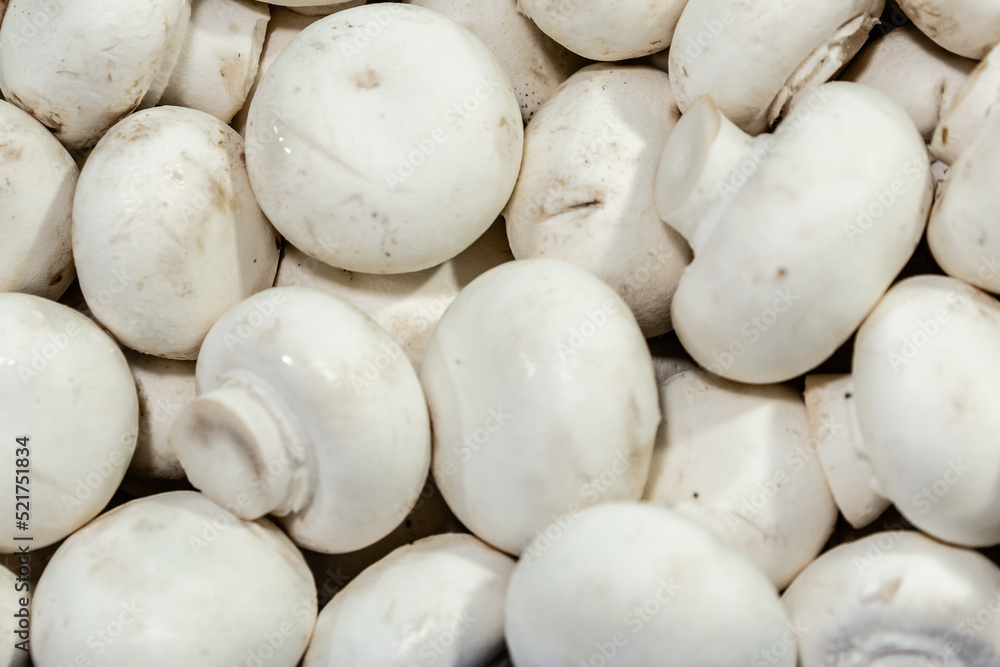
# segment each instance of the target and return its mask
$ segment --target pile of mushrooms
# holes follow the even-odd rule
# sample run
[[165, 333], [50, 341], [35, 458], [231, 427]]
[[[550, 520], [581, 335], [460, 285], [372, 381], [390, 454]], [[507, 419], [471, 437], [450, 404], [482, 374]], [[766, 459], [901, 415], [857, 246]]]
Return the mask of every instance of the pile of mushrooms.
[[0, 503], [0, 667], [640, 667], [984, 667], [1000, 665], [1000, 106], [1000, 5], [979, 0], [272, 0], [0, 0], [0, 471], [5, 475]]

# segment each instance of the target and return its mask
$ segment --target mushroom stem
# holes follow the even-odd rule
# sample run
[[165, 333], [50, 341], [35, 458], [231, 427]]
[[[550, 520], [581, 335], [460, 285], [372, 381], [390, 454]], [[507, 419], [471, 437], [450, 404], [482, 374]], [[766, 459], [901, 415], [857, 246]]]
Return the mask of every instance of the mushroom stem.
[[245, 520], [253, 520], [269, 514], [283, 516], [303, 508], [311, 492], [302, 441], [273, 391], [260, 379], [244, 371], [236, 371], [225, 376], [218, 388], [199, 397], [187, 405], [178, 416], [170, 435], [170, 442], [191, 483], [208, 497]]
[[655, 184], [655, 201], [658, 213], [663, 220], [685, 237], [696, 254], [709, 236], [719, 217], [712, 213], [721, 209], [718, 205], [729, 199], [757, 168], [765, 153], [764, 142], [770, 141], [770, 134], [755, 138], [744, 132], [727, 118], [708, 97], [698, 99], [682, 117], [673, 130], [663, 150]]
[[872, 464], [865, 450], [864, 441], [858, 423], [854, 400], [854, 378], [849, 375], [811, 375], [806, 377], [805, 396], [811, 441], [816, 447], [821, 464], [835, 501], [842, 514], [854, 528], [861, 528], [870, 524], [888, 508], [891, 502], [880, 493]]

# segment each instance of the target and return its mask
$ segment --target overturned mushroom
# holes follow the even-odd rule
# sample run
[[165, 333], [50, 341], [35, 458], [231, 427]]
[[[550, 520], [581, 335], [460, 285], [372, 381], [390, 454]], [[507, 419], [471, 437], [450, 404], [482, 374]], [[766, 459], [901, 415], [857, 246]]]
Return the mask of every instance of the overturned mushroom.
[[962, 153], [976, 142], [986, 123], [987, 118], [1000, 99], [1000, 45], [992, 50], [976, 67], [968, 77], [946, 110], [936, 128], [930, 146], [930, 151], [933, 156], [948, 164], [952, 164], [958, 160]]
[[825, 0], [819, 3], [800, 0], [763, 0], [734, 2], [730, 0], [689, 0], [678, 22], [669, 56], [670, 78], [679, 108], [685, 112], [700, 96], [709, 95], [723, 113], [739, 127], [752, 135], [762, 132], [809, 91], [832, 77], [862, 47], [884, 8], [884, 0]]
[[321, 612], [305, 658], [304, 667], [331, 667], [335, 665], [363, 665], [367, 667], [409, 667], [420, 662], [443, 667], [484, 664], [502, 651], [504, 598], [514, 562], [511, 558], [490, 548], [472, 536], [461, 534], [446, 534], [429, 537], [398, 549], [370, 567], [338, 593]]
[[62, 295], [75, 277], [72, 253], [71, 216], [73, 197], [79, 171], [71, 156], [46, 128], [25, 112], [6, 102], [0, 101], [0, 182], [4, 183], [0, 199], [0, 292], [23, 292], [54, 299]]
[[[916, 532], [895, 531], [877, 533], [863, 539], [834, 548], [812, 563], [792, 584], [781, 599], [794, 625], [805, 629], [798, 638], [801, 667], [825, 667], [831, 665], [994, 665], [1000, 661], [1000, 625], [991, 611], [1000, 592], [1000, 568], [976, 552], [942, 545]], [[985, 610], [988, 619], [981, 620]]]
[[653, 198], [653, 187], [662, 149], [679, 116], [666, 75], [652, 68], [601, 64], [579, 70], [542, 106], [526, 129], [523, 165], [513, 193], [504, 212], [512, 250], [517, 259], [536, 257], [566, 260], [586, 268], [610, 284], [627, 303], [648, 338], [671, 330], [670, 303], [684, 267], [690, 260], [690, 251], [682, 237], [659, 220]]
[[243, 519], [253, 519], [272, 513], [280, 518], [293, 540], [308, 549], [329, 553], [349, 552], [372, 544], [396, 528], [416, 502], [429, 470], [430, 436], [427, 409], [420, 384], [406, 356], [388, 334], [361, 312], [334, 296], [299, 286], [269, 289], [245, 300], [220, 318], [206, 337], [196, 368], [199, 397], [185, 406], [173, 425], [169, 441], [193, 486]]

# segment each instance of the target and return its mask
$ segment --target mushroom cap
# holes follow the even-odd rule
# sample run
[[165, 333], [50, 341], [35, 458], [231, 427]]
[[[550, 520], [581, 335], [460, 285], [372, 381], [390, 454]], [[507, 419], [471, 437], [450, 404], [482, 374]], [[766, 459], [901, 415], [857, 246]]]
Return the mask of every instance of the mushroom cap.
[[179, 361], [152, 356], [125, 349], [124, 353], [134, 377], [139, 403], [139, 429], [135, 452], [129, 465], [129, 473], [145, 478], [170, 480], [183, 479], [185, 475], [176, 454], [168, 442], [168, 436], [174, 420], [185, 405], [196, 397], [195, 363], [191, 361]]
[[884, 93], [906, 110], [927, 143], [931, 141], [935, 129], [943, 113], [949, 106], [971, 71], [977, 66], [976, 61], [953, 54], [937, 45], [911, 23], [896, 29], [877, 39], [861, 50], [838, 79], [868, 85]]
[[500, 63], [474, 35], [436, 12], [411, 5], [375, 4], [346, 10], [317, 21], [301, 32], [268, 69], [256, 91], [247, 125], [247, 162], [255, 194], [268, 217], [289, 241], [306, 253], [335, 267], [369, 273], [403, 273], [429, 268], [450, 259], [470, 245], [493, 223], [511, 194], [520, 166], [523, 130], [519, 106]]
[[109, 128], [136, 108], [158, 80], [168, 78], [186, 31], [191, 9], [191, 0], [75, 0], [71, 2], [12, 0], [0, 28], [0, 89], [7, 100], [24, 109], [53, 131], [61, 142], [72, 149], [93, 146]]
[[505, 612], [506, 638], [513, 662], [520, 667], [550, 667], [554, 665], [609, 664], [595, 661], [602, 657], [616, 664], [674, 667], [768, 664], [784, 667], [795, 666], [795, 636], [785, 642], [787, 617], [771, 581], [748, 559], [722, 543], [699, 524], [668, 509], [653, 504], [607, 503], [584, 510], [566, 525], [552, 524], [544, 533], [553, 535], [550, 546], [536, 556], [518, 561], [509, 584]]
[[[17, 463], [15, 439], [28, 436], [30, 480], [30, 531], [32, 548], [47, 546], [67, 536], [98, 514], [108, 503], [121, 481], [135, 447], [138, 423], [137, 393], [126, 362], [117, 345], [89, 319], [68, 307], [30, 294], [0, 293], [0, 391], [0, 420], [4, 441], [10, 444], [10, 454], [2, 460], [2, 471], [13, 484], [16, 470], [27, 467]], [[14, 552], [23, 542], [15, 541], [10, 531], [0, 541], [0, 552]], [[11, 492], [0, 499], [0, 509], [15, 516], [15, 494]]]
[[1000, 635], [1000, 624], [991, 612], [986, 624], [976, 618], [985, 610], [993, 610], [1000, 593], [1000, 569], [980, 553], [946, 546], [913, 531], [881, 532], [831, 549], [809, 565], [785, 592], [782, 601], [794, 624], [808, 630], [799, 636], [800, 666], [811, 667], [845, 664], [870, 665], [995, 665], [1000, 659], [996, 637]]
[[71, 224], [72, 201], [79, 171], [71, 156], [46, 128], [24, 111], [6, 102], [0, 101], [0, 182], [5, 184], [0, 194], [2, 209], [0, 216], [0, 292], [23, 292], [53, 299], [58, 299], [72, 282], [76, 275], [72, 257]]
[[435, 481], [455, 515], [481, 539], [512, 554], [519, 554], [552, 517], [604, 500], [639, 499], [646, 480], [659, 414], [655, 377], [648, 348], [627, 306], [607, 285], [580, 267], [556, 260], [536, 259], [507, 263], [489, 271], [470, 283], [452, 304], [432, 334], [421, 370], [433, 424]]
[[978, 141], [962, 154], [949, 170], [932, 211], [927, 233], [928, 242], [934, 258], [946, 273], [994, 293], [1000, 293], [1000, 223], [997, 219], [997, 211], [1000, 207], [1000, 192], [996, 186], [996, 178], [1000, 170], [1000, 113], [991, 113]]
[[669, 45], [686, 0], [620, 0], [611, 4], [600, 0], [562, 0], [555, 2], [548, 0], [519, 0], [520, 11], [530, 18], [550, 37], [568, 49], [586, 58], [603, 61], [614, 61], [645, 56], [662, 50]]
[[188, 107], [208, 113], [228, 124], [243, 106], [256, 75], [270, 15], [267, 4], [245, 0], [197, 0], [193, 5], [189, 28], [175, 66], [158, 104]]
[[[316, 619], [316, 590], [314, 580], [300, 552], [271, 521], [244, 522], [195, 492], [179, 491], [134, 500], [108, 512], [70, 537], [58, 550], [44, 572], [33, 598], [31, 656], [38, 667], [72, 664], [80, 654], [88, 658], [92, 667], [124, 667], [128, 665], [212, 667], [242, 663], [270, 648], [269, 667], [294, 667], [304, 652]], [[268, 641], [276, 635], [282, 641]]]
[[417, 5], [439, 12], [468, 29], [480, 39], [498, 59], [511, 81], [525, 124], [529, 121], [537, 110], [569, 76], [585, 64], [585, 60], [557, 43], [548, 36], [532, 21], [519, 10], [518, 0], [494, 0], [490, 2], [475, 0], [405, 0], [407, 4]]
[[1000, 44], [979, 63], [965, 81], [942, 116], [936, 128], [929, 148], [932, 156], [948, 164], [956, 162], [963, 152], [976, 142], [985, 125], [990, 112], [1000, 99]]
[[884, 0], [828, 0], [818, 3], [807, 0], [756, 0], [752, 2], [734, 2], [730, 0], [688, 0], [678, 22], [669, 56], [670, 79], [678, 105], [683, 112], [701, 96], [710, 96], [729, 119], [745, 131], [755, 135], [765, 130], [805, 92], [832, 77], [863, 45], [884, 8]]
[[584, 68], [569, 78], [536, 114], [526, 129], [524, 157], [517, 184], [504, 212], [512, 251], [518, 259], [541, 257], [568, 261], [586, 268], [613, 287], [632, 310], [647, 337], [655, 336], [671, 330], [670, 304], [683, 270], [691, 258], [690, 250], [683, 238], [659, 219], [653, 197], [655, 177], [664, 144], [679, 116], [666, 74], [650, 67], [598, 64]]
[[854, 349], [853, 371], [858, 422], [881, 490], [913, 525], [937, 538], [965, 546], [986, 546], [1000, 543], [1000, 517], [996, 510], [1000, 497], [1000, 413], [995, 409], [997, 379], [1000, 374], [1000, 351], [994, 343], [1000, 335], [1000, 305], [993, 298], [961, 281], [941, 276], [919, 276], [902, 281], [887, 293], [859, 330]]
[[[284, 287], [267, 290], [247, 299], [221, 317], [205, 339], [196, 372], [199, 397], [219, 388], [232, 376], [249, 377], [268, 396], [284, 419], [296, 424], [313, 490], [302, 505], [280, 519], [293, 540], [306, 548], [327, 553], [341, 553], [361, 549], [390, 533], [403, 519], [416, 502], [428, 474], [430, 459], [430, 425], [422, 389], [409, 361], [389, 335], [358, 309], [334, 296], [303, 287]], [[255, 486], [271, 484], [289, 465], [287, 461], [263, 461], [261, 470], [250, 470], [234, 464], [225, 467], [202, 447], [227, 426], [225, 419], [188, 424], [178, 433], [184, 414], [176, 422], [170, 440], [193, 485], [210, 494], [229, 488], [250, 493]]]
[[[911, 256], [922, 234], [931, 202], [930, 168], [924, 143], [905, 111], [880, 92], [858, 84], [835, 82], [820, 87], [811, 98], [804, 98], [768, 140], [758, 160], [746, 157], [718, 187], [724, 195], [713, 214], [718, 222], [683, 275], [672, 304], [673, 324], [684, 347], [704, 368], [731, 380], [759, 384], [785, 381], [811, 370], [835, 352], [853, 333]], [[685, 116], [674, 132], [664, 153], [681, 134]]]
[[386, 275], [357, 273], [331, 267], [307, 255], [291, 245], [286, 245], [278, 270], [275, 287], [298, 285], [321, 290], [347, 301], [367, 314], [389, 333], [402, 348], [418, 371], [430, 336], [446, 310], [466, 285], [487, 270], [513, 259], [507, 240], [504, 223], [501, 218], [478, 240], [457, 256], [436, 267], [412, 273]]
[[433, 665], [479, 665], [503, 651], [503, 610], [508, 581], [514, 566], [512, 559], [467, 534], [444, 534], [426, 538], [398, 549], [368, 568], [336, 595], [320, 614], [303, 667], [336, 667], [354, 665], [369, 667], [408, 667], [431, 660]]
[[798, 573], [819, 554], [832, 533], [838, 514], [817, 455], [819, 444], [811, 441], [804, 400], [796, 391], [780, 385], [756, 386], [734, 384], [699, 369], [676, 375], [667, 382], [661, 393], [661, 407], [664, 417], [644, 499], [668, 505], [680, 513], [700, 521], [760, 567], [780, 589], [785, 588]]
[[1000, 43], [1000, 7], [994, 2], [984, 2], [980, 0], [897, 0], [900, 7], [916, 26], [942, 47], [959, 55], [978, 60], [984, 58], [991, 48]]
[[89, 157], [78, 182], [73, 210], [73, 236], [74, 256], [82, 291], [95, 316], [125, 345], [140, 352], [175, 359], [194, 359], [209, 328], [221, 315], [247, 297], [272, 285], [280, 253], [274, 232], [255, 201], [244, 166], [242, 141], [236, 132], [209, 114], [177, 107], [160, 107], [135, 113], [110, 130]]

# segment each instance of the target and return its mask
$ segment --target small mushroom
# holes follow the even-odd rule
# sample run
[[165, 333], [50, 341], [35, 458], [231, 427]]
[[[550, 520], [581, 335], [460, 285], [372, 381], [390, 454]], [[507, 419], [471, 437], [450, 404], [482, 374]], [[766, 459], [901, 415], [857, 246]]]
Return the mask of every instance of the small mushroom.
[[256, 75], [269, 18], [268, 5], [248, 0], [193, 0], [190, 24], [179, 56], [162, 96], [158, 99], [158, 104], [188, 107], [208, 113], [228, 124], [243, 106]]
[[900, 7], [917, 27], [943, 48], [959, 55], [977, 60], [984, 58], [991, 48], [1000, 43], [1000, 6], [993, 2], [983, 2], [979, 0], [897, 0]]
[[679, 108], [685, 113], [700, 96], [709, 96], [725, 116], [746, 132], [755, 135], [765, 130], [801, 98], [830, 78], [860, 50], [884, 8], [884, 0], [824, 0], [820, 3], [782, 0], [688, 0], [678, 22], [669, 54], [670, 79]]
[[356, 306], [392, 335], [418, 371], [431, 333], [445, 311], [467, 284], [486, 271], [512, 259], [503, 222], [501, 218], [479, 239], [456, 257], [436, 267], [413, 273], [385, 275], [356, 273], [331, 267], [307, 255], [291, 245], [286, 245], [274, 286], [304, 286], [330, 293]]
[[679, 117], [666, 74], [649, 67], [598, 64], [582, 69], [567, 80], [556, 94], [541, 107], [526, 129], [523, 162], [517, 184], [504, 212], [512, 251], [518, 259], [542, 257], [569, 261], [589, 270], [612, 286], [631, 308], [647, 338], [671, 330], [670, 302], [685, 267], [691, 259], [690, 250], [681, 236], [660, 221], [652, 195], [662, 148]]
[[419, 382], [408, 359], [391, 337], [363, 313], [336, 297], [303, 286], [268, 289], [244, 301], [220, 318], [206, 337], [196, 368], [199, 397], [185, 406], [174, 422], [169, 441], [193, 486], [241, 518], [250, 520], [269, 514], [277, 515], [295, 543], [323, 553], [344, 553], [368, 546], [391, 532], [414, 506], [429, 470], [430, 434], [426, 403]]
[[131, 501], [105, 514], [67, 539], [45, 569], [32, 601], [31, 656], [36, 667], [86, 664], [95, 667], [178, 667], [218, 667], [222, 665], [267, 665], [271, 667], [294, 667], [305, 651], [317, 615], [315, 582], [301, 554], [282, 532], [269, 521], [244, 522], [195, 492], [177, 491]]
[[927, 239], [934, 258], [945, 272], [990, 292], [1000, 293], [1000, 223], [997, 219], [997, 212], [1000, 207], [1000, 191], [997, 187], [997, 175], [1000, 171], [1000, 110], [990, 115], [978, 140], [962, 154], [949, 170], [932, 211], [927, 233]]
[[24, 111], [6, 102], [0, 101], [0, 182], [4, 183], [0, 198], [2, 209], [0, 216], [0, 292], [22, 292], [58, 300], [76, 277], [72, 254], [71, 219], [73, 196], [79, 171], [71, 156], [46, 128]]
[[523, 130], [519, 106], [501, 64], [474, 35], [436, 12], [417, 6], [385, 3], [358, 7], [334, 14], [309, 26], [281, 53], [262, 78], [249, 113], [247, 132], [247, 163], [255, 194], [268, 218], [290, 242], [305, 253], [340, 269], [370, 273], [405, 273], [431, 268], [459, 254], [487, 230], [508, 200], [520, 166]]
[[[0, 540], [0, 552], [15, 552], [25, 543], [16, 537], [31, 536], [31, 549], [48, 546], [76, 531], [103, 510], [120, 484], [135, 447], [138, 422], [136, 390], [126, 362], [117, 345], [89, 319], [68, 307], [30, 294], [0, 293], [0, 400], [0, 431], [8, 453], [0, 462], [0, 469], [9, 483], [9, 492], [0, 497], [0, 508], [12, 521]], [[24, 527], [14, 531], [14, 518], [25, 521]]]
[[161, 107], [135, 113], [114, 127], [91, 153], [78, 181], [73, 210], [73, 236], [74, 256], [82, 291], [95, 316], [125, 345], [143, 353], [175, 359], [195, 359], [204, 336], [217, 318], [245, 298], [272, 285], [279, 257], [276, 235], [254, 200], [243, 161], [243, 142], [236, 132], [208, 114], [178, 107]]
[[515, 95], [520, 105], [523, 120], [526, 124], [538, 109], [568, 77], [583, 66], [586, 61], [555, 42], [539, 29], [537, 25], [519, 11], [518, 0], [494, 0], [488, 3], [475, 0], [404, 0], [409, 4], [417, 5], [439, 12], [468, 29], [480, 39], [498, 59], [511, 81]]
[[675, 375], [661, 389], [661, 407], [664, 418], [644, 499], [668, 505], [678, 512], [700, 521], [760, 567], [780, 590], [787, 586], [796, 575], [818, 555], [834, 530], [838, 510], [828, 488], [816, 453], [822, 443], [811, 441], [805, 404], [798, 393], [781, 385], [757, 386], [733, 384], [699, 369]]
[[992, 50], [976, 67], [966, 80], [941, 118], [935, 130], [930, 146], [930, 152], [936, 158], [948, 164], [954, 164], [963, 153], [977, 141], [986, 124], [987, 117], [1000, 99], [1000, 45]]
[[568, 522], [551, 524], [544, 532], [552, 535], [550, 547], [534, 556], [519, 559], [509, 584], [505, 610], [506, 639], [513, 663], [520, 667], [551, 667], [555, 665], [658, 665], [664, 667], [727, 667], [735, 665], [767, 665], [795, 667], [796, 639], [772, 581], [744, 556], [724, 544], [697, 523], [658, 505], [620, 502], [590, 507]]
[[660, 414], [650, 353], [632, 314], [613, 290], [586, 270], [560, 260], [532, 259], [504, 264], [483, 274], [467, 286], [449, 308], [432, 335], [422, 366], [422, 377], [432, 418], [435, 481], [455, 515], [480, 538], [510, 554], [519, 554], [551, 519], [606, 500], [639, 500], [646, 480]]
[[[804, 628], [799, 638], [800, 667], [825, 667], [831, 665], [994, 665], [1000, 662], [997, 639], [1000, 629], [992, 611], [1000, 589], [1000, 568], [977, 552], [942, 545], [914, 531], [879, 532], [857, 541], [835, 547], [808, 566], [781, 598], [794, 626]], [[985, 611], [988, 616], [984, 623], [981, 619]]]
[[923, 232], [931, 202], [931, 173], [925, 144], [905, 111], [883, 94], [860, 84], [832, 81], [801, 100], [773, 134], [750, 138], [704, 97], [683, 116], [666, 142], [656, 181], [656, 204], [662, 218], [686, 237], [694, 251], [694, 261], [684, 272], [672, 304], [673, 323], [681, 342], [699, 364], [718, 375], [741, 382], [763, 384], [790, 380], [816, 367], [846, 342], [913, 254]]
[[970, 73], [977, 65], [976, 61], [958, 56], [938, 46], [911, 23], [869, 43], [840, 75], [839, 79], [868, 85], [884, 93], [908, 112], [926, 142], [930, 142], [944, 110], [948, 108]]
[[440, 667], [483, 665], [503, 651], [504, 600], [514, 563], [511, 558], [490, 548], [472, 536], [461, 534], [446, 534], [429, 537], [398, 549], [367, 569], [333, 598], [320, 614], [303, 667], [335, 667], [353, 665], [369, 667], [407, 667], [418, 664], [430, 664]]
[[627, 0], [611, 3], [600, 0], [563, 0], [555, 3], [547, 0], [518, 0], [519, 9], [536, 23], [543, 32], [568, 49], [586, 58], [603, 61], [625, 60], [655, 53], [669, 46], [678, 20], [686, 0]]
[[[829, 461], [845, 463], [849, 468], [829, 477], [837, 502], [856, 527], [875, 518], [880, 497], [890, 500], [910, 523], [933, 537], [960, 545], [978, 547], [1000, 544], [1000, 519], [995, 510], [1000, 494], [996, 471], [1000, 468], [1000, 421], [993, 407], [994, 378], [1000, 371], [1000, 356], [993, 342], [1000, 336], [1000, 303], [965, 282], [942, 276], [919, 276], [904, 280], [889, 291], [860, 328], [854, 347], [853, 392], [828, 391], [809, 403], [826, 413], [855, 414], [857, 429], [843, 430], [843, 439], [831, 440], [827, 446], [836, 448]], [[846, 483], [850, 475], [857, 475], [853, 483]]]
[[168, 441], [168, 436], [173, 422], [184, 406], [196, 397], [195, 366], [194, 361], [180, 361], [151, 356], [125, 349], [124, 353], [134, 377], [139, 403], [139, 429], [135, 452], [129, 465], [129, 473], [145, 479], [179, 480], [184, 478], [184, 471]]
[[191, 9], [190, 0], [84, 0], [60, 1], [12, 0], [0, 29], [0, 89], [7, 100], [29, 112], [44, 125], [50, 128], [65, 146], [76, 149], [93, 146], [109, 128], [140, 105], [153, 106], [166, 86], [183, 44]]

